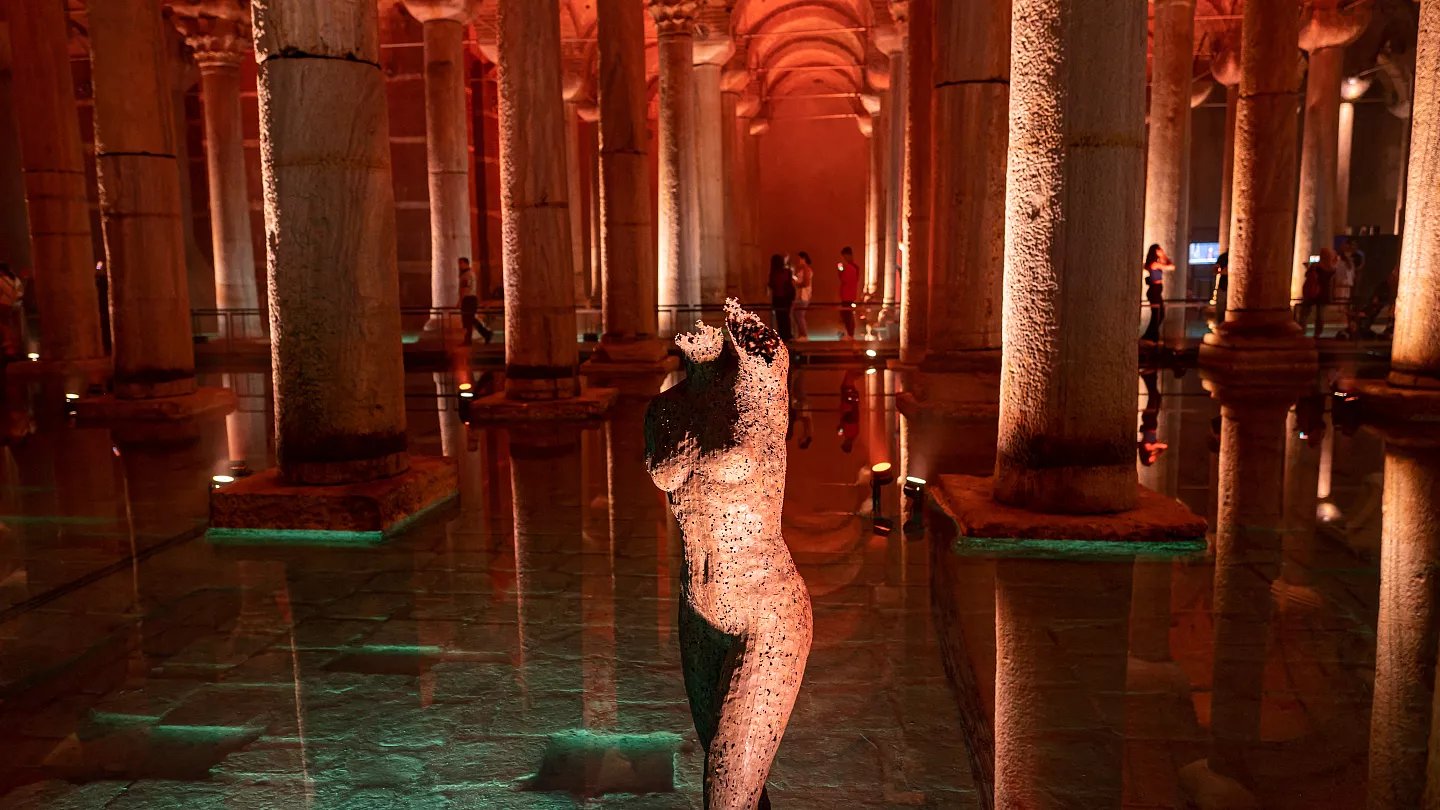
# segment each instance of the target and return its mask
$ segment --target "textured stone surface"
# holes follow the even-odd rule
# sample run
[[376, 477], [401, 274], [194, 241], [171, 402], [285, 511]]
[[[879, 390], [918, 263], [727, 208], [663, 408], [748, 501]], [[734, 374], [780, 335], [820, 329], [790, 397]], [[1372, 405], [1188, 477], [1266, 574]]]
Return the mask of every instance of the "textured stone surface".
[[274, 469], [238, 480], [214, 492], [211, 498], [211, 526], [215, 529], [358, 532], [383, 533], [398, 523], [453, 495], [456, 487], [455, 466], [449, 460], [415, 456], [408, 471], [395, 477], [353, 484], [324, 487], [288, 485], [283, 483]]
[[[658, 35], [658, 107], [657, 130], [658, 163], [658, 304], [662, 307], [693, 306], [699, 302], [700, 286], [698, 263], [698, 214], [693, 197], [697, 189], [697, 178], [693, 61], [695, 11], [697, 4], [692, 0], [648, 0], [647, 6], [656, 23]], [[663, 316], [659, 325], [662, 330], [677, 330], [680, 322]]]
[[[1188, 297], [1189, 226], [1188, 214], [1191, 95], [1194, 75], [1195, 0], [1158, 0], [1154, 5], [1153, 63], [1148, 122], [1144, 232], [1143, 245], [1158, 244], [1170, 255], [1176, 269], [1164, 279], [1167, 296]], [[1164, 325], [1164, 340], [1169, 345], [1182, 345], [1184, 341], [1185, 310], [1172, 312]]]
[[1125, 0], [1014, 0], [1012, 15], [1009, 150], [1007, 170], [1001, 406], [995, 492], [1006, 503], [1042, 511], [1105, 513], [1130, 508], [1135, 502], [1135, 276], [1121, 269], [1137, 266], [1143, 204], [1145, 9]]
[[761, 807], [767, 776], [799, 691], [813, 635], [810, 599], [781, 534], [786, 458], [784, 442], [787, 407], [788, 352], [775, 333], [732, 300], [727, 303], [725, 330], [704, 326], [677, 339], [688, 359], [686, 380], [659, 395], [646, 415], [646, 462], [657, 485], [666, 492], [683, 537], [680, 637], [686, 684], [696, 728], [706, 752], [705, 793], [707, 807]]
[[1440, 387], [1440, 318], [1436, 317], [1440, 292], [1440, 234], [1435, 225], [1440, 196], [1440, 125], [1440, 50], [1440, 15], [1435, 7], [1422, 8], [1420, 37], [1417, 48], [1416, 84], [1412, 118], [1413, 124], [1406, 203], [1406, 238], [1400, 263], [1401, 274], [1396, 305], [1395, 333], [1392, 354], [1392, 382], [1409, 386]]
[[1095, 540], [1136, 543], [1195, 538], [1205, 535], [1206, 522], [1176, 500], [1137, 486], [1136, 508], [1109, 515], [1062, 515], [1042, 514], [1004, 505], [993, 500], [993, 478], [942, 474], [929, 488], [936, 505], [955, 521], [962, 536], [981, 538], [1052, 539], [1061, 540]]

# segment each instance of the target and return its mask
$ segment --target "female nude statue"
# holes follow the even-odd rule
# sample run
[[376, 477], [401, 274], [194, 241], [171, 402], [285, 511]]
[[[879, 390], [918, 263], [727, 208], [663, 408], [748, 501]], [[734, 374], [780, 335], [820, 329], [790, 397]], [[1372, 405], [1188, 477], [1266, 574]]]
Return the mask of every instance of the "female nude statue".
[[713, 810], [750, 810], [770, 807], [764, 784], [797, 696], [812, 638], [810, 599], [781, 535], [781, 518], [786, 470], [785, 437], [788, 415], [788, 351], [775, 333], [730, 299], [724, 331], [700, 324], [697, 332], [676, 337], [686, 356], [687, 379], [656, 397], [646, 415], [647, 463], [655, 483], [665, 491], [684, 538], [679, 631], [686, 686], [696, 730], [705, 749], [704, 806]]

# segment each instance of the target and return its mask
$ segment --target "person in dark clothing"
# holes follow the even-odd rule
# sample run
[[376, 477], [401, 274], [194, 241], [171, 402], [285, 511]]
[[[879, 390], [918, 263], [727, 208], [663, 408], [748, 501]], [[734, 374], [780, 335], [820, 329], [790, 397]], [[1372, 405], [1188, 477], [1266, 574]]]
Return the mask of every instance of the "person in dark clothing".
[[1215, 281], [1214, 294], [1211, 302], [1215, 309], [1215, 321], [1217, 325], [1224, 322], [1225, 315], [1228, 305], [1228, 273], [1229, 251], [1220, 254], [1215, 264]]
[[1302, 290], [1302, 296], [1297, 319], [1303, 331], [1314, 313], [1314, 337], [1318, 339], [1323, 332], [1325, 311], [1332, 299], [1332, 287], [1338, 264], [1338, 254], [1332, 249], [1327, 247], [1320, 250], [1319, 260], [1310, 264], [1306, 269]]
[[1159, 343], [1161, 339], [1160, 329], [1165, 317], [1164, 302], [1164, 273], [1175, 271], [1175, 266], [1161, 246], [1153, 243], [1148, 250], [1144, 266], [1144, 278], [1146, 286], [1146, 297], [1150, 310], [1150, 319], [1142, 338], [1145, 342]]
[[792, 275], [782, 255], [776, 254], [771, 257], [768, 285], [771, 296], [775, 329], [782, 341], [788, 342], [792, 341], [791, 322], [791, 312], [796, 296], [796, 289]]
[[472, 344], [472, 332], [478, 332], [486, 344], [492, 340], [493, 333], [477, 316], [479, 306], [478, 291], [478, 281], [468, 258], [463, 257], [458, 260], [460, 309], [463, 334], [463, 345], [468, 346]]

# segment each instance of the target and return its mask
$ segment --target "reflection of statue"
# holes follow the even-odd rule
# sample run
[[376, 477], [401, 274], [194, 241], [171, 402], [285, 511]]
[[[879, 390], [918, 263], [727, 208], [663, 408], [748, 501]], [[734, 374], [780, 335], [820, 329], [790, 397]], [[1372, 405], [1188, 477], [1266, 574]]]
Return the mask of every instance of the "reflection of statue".
[[726, 303], [726, 330], [700, 325], [697, 332], [676, 337], [687, 358], [687, 378], [655, 398], [646, 416], [647, 463], [657, 485], [666, 492], [684, 539], [680, 636], [687, 691], [697, 732], [706, 751], [704, 804], [708, 808], [768, 808], [764, 784], [797, 695], [813, 635], [809, 596], [782, 538], [781, 521], [786, 465], [784, 437], [787, 423], [787, 351], [774, 332], [732, 300]]

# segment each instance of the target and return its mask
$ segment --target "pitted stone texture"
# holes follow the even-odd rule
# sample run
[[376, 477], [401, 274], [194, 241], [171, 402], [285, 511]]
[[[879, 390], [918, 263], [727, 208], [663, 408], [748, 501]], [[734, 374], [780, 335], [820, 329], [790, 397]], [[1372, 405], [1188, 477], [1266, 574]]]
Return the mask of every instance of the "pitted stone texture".
[[1136, 543], [1192, 539], [1205, 535], [1206, 522], [1178, 501], [1137, 485], [1136, 508], [1109, 515], [1056, 515], [1042, 514], [1000, 504], [993, 499], [993, 479], [988, 477], [943, 475], [929, 488], [936, 505], [955, 521], [962, 536], [981, 538], [1014, 538], [1068, 540], [1094, 540]]
[[415, 456], [411, 460], [410, 469], [402, 475], [370, 482], [330, 487], [293, 486], [283, 483], [274, 469], [232, 483], [212, 493], [210, 522], [213, 529], [228, 529], [384, 533], [398, 523], [453, 495], [456, 489], [456, 471], [453, 463], [445, 459]]
[[[1159, 244], [1170, 256], [1176, 268], [1164, 278], [1169, 295], [1183, 295], [1187, 287], [1188, 263], [1188, 175], [1195, 19], [1195, 0], [1157, 0], [1154, 4], [1154, 63], [1150, 98], [1143, 244]], [[1169, 345], [1183, 344], [1185, 321], [1183, 309], [1164, 323], [1164, 340]]]
[[764, 800], [766, 778], [798, 693], [813, 634], [809, 595], [784, 542], [781, 528], [786, 462], [788, 352], [774, 332], [732, 300], [727, 303], [725, 333], [705, 329], [685, 344], [688, 377], [653, 400], [646, 416], [646, 462], [657, 485], [665, 491], [683, 536], [680, 637], [686, 682], [697, 732], [706, 749], [705, 786], [707, 808], [757, 808]]

